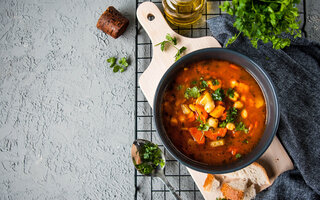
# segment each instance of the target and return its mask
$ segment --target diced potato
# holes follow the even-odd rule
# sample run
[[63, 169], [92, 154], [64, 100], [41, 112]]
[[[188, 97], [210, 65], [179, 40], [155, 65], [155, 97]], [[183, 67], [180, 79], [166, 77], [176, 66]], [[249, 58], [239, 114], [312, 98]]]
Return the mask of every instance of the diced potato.
[[241, 101], [246, 102], [246, 96], [241, 96], [240, 100], [241, 98]]
[[264, 104], [264, 100], [261, 96], [257, 96], [255, 99], [255, 107], [258, 108], [262, 107]]
[[178, 124], [178, 120], [176, 118], [172, 117], [170, 121], [170, 124], [173, 126], [177, 126]]
[[212, 118], [212, 117], [207, 120], [209, 121], [207, 121], [210, 127], [217, 128], [218, 126], [218, 119]]
[[227, 129], [232, 131], [233, 130], [235, 129], [235, 124], [233, 123], [227, 123], [226, 127]]
[[187, 105], [185, 104], [181, 104], [181, 108], [184, 114], [189, 114], [191, 111]]
[[213, 100], [211, 96], [208, 92], [205, 92], [201, 98], [198, 102], [198, 104], [202, 105], [207, 113], [210, 113], [215, 107], [214, 101]]
[[215, 118], [217, 118], [221, 117], [225, 109], [226, 108], [220, 105], [216, 106], [218, 107], [215, 107], [213, 111], [211, 112], [210, 113], [211, 116]]
[[237, 101], [235, 102], [233, 107], [235, 107], [237, 109], [242, 109], [244, 105], [243, 104], [241, 101]]
[[235, 92], [234, 93], [234, 97], [230, 97], [229, 95], [229, 99], [235, 102], [235, 100], [236, 102], [239, 96], [240, 96], [239, 93]]
[[210, 142], [210, 146], [213, 147], [223, 146], [225, 143], [224, 139], [219, 139], [221, 140], [212, 141]]
[[241, 113], [242, 118], [245, 119], [247, 118], [248, 114], [246, 109], [243, 109]]
[[241, 92], [245, 93], [249, 91], [249, 86], [246, 84], [240, 82], [237, 87], [237, 89]]
[[221, 81], [220, 79], [218, 80], [219, 84], [217, 85], [213, 85], [212, 81], [208, 80], [210, 81], [207, 81], [208, 87], [212, 90], [218, 90], [216, 89], [221, 88], [221, 84], [222, 86]]
[[239, 82], [235, 80], [231, 80], [230, 83], [231, 88], [237, 87], [239, 83], [237, 83]]
[[193, 104], [189, 104], [189, 108], [194, 112], [195, 112], [195, 106]]

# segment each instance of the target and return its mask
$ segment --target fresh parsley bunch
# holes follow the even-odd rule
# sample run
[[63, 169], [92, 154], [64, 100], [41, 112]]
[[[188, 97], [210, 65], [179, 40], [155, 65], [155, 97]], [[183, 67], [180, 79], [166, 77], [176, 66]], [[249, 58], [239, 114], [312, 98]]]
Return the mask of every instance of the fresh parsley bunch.
[[235, 16], [235, 21], [233, 25], [235, 27], [239, 30], [239, 33], [234, 35], [233, 37], [229, 39], [227, 45], [232, 43], [236, 40], [240, 33], [249, 38], [254, 48], [257, 48], [258, 41], [261, 40], [265, 43], [272, 42], [274, 49], [281, 49], [290, 45], [290, 39], [282, 37], [282, 33], [288, 33], [295, 36], [293, 38], [301, 37], [301, 31], [299, 28], [300, 20], [298, 23], [297, 18], [299, 15], [296, 6], [300, 0], [232, 0], [232, 4], [229, 2], [225, 2], [220, 7], [222, 11], [226, 11], [230, 16]]
[[137, 169], [143, 174], [151, 174], [153, 170], [157, 168], [160, 164], [161, 169], [163, 166], [164, 168], [165, 162], [162, 158], [162, 153], [158, 145], [149, 142], [145, 144], [144, 145], [139, 152], [141, 156], [143, 162], [140, 164], [136, 164]]

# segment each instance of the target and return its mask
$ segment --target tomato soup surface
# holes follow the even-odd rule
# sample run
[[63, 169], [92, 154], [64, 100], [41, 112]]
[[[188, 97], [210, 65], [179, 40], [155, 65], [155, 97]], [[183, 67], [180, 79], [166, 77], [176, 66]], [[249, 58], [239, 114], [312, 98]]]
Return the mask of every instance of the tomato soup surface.
[[207, 60], [193, 63], [181, 70], [167, 88], [164, 95], [162, 103], [162, 117], [167, 134], [176, 147], [183, 153], [192, 159], [201, 162], [211, 165], [217, 166], [231, 163], [241, 159], [253, 149], [258, 143], [265, 130], [266, 116], [266, 107], [263, 94], [259, 86], [255, 80], [244, 68], [226, 61], [214, 60]]

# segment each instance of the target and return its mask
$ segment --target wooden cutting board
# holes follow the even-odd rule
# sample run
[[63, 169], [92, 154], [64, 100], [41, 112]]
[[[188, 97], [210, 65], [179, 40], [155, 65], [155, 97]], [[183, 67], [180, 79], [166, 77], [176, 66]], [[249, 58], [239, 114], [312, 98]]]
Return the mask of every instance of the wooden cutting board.
[[[147, 33], [151, 40], [153, 48], [153, 55], [151, 63], [141, 76], [139, 80], [139, 84], [141, 89], [152, 108], [154, 95], [159, 82], [161, 78], [166, 71], [175, 61], [174, 56], [176, 53], [176, 48], [168, 48], [163, 52], [161, 51], [159, 46], [153, 46], [164, 40], [167, 33], [177, 38], [177, 47], [179, 48], [183, 46], [187, 47], [186, 54], [199, 49], [211, 47], [222, 47], [214, 37], [209, 36], [198, 38], [188, 38], [175, 33], [169, 26], [157, 6], [151, 2], [144, 2], [137, 8], [137, 16], [138, 20]], [[272, 143], [266, 152], [257, 160], [261, 165], [265, 167], [271, 182], [271, 183], [282, 173], [293, 168], [293, 164], [291, 160], [283, 147], [277, 137], [275, 137]], [[215, 199], [217, 194], [213, 192], [205, 192], [202, 187], [206, 177], [206, 174], [187, 168], [205, 199]]]

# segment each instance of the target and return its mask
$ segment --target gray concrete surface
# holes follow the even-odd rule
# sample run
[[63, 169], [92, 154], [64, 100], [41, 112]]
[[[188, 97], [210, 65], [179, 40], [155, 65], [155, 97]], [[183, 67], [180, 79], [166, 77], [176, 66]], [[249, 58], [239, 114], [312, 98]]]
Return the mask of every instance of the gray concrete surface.
[[[133, 170], [129, 155], [131, 143], [134, 137], [134, 65], [129, 66], [127, 73], [115, 74], [107, 66], [106, 59], [111, 56], [129, 56], [132, 63], [134, 63], [134, 42], [135, 30], [134, 26], [135, 0], [67, 0], [0, 0], [0, 200], [23, 199], [132, 199], [134, 193], [133, 180]], [[108, 5], [113, 5], [130, 19], [130, 26], [123, 36], [115, 40], [96, 29], [95, 25], [100, 15]], [[310, 32], [309, 37], [319, 42], [319, 1], [312, 0], [308, 7], [311, 11], [306, 27]]]
[[[0, 0], [0, 196], [0, 200], [33, 199], [132, 199], [134, 193], [133, 180], [133, 170], [129, 154], [134, 135], [134, 65], [129, 66], [127, 73], [115, 74], [107, 66], [106, 59], [111, 56], [129, 56], [134, 63], [134, 42], [135, 30], [134, 25], [135, 1], [129, 0], [94, 0]], [[105, 35], [95, 27], [97, 20], [104, 10], [111, 4], [115, 6], [130, 19], [131, 24], [125, 34], [116, 40]]]

